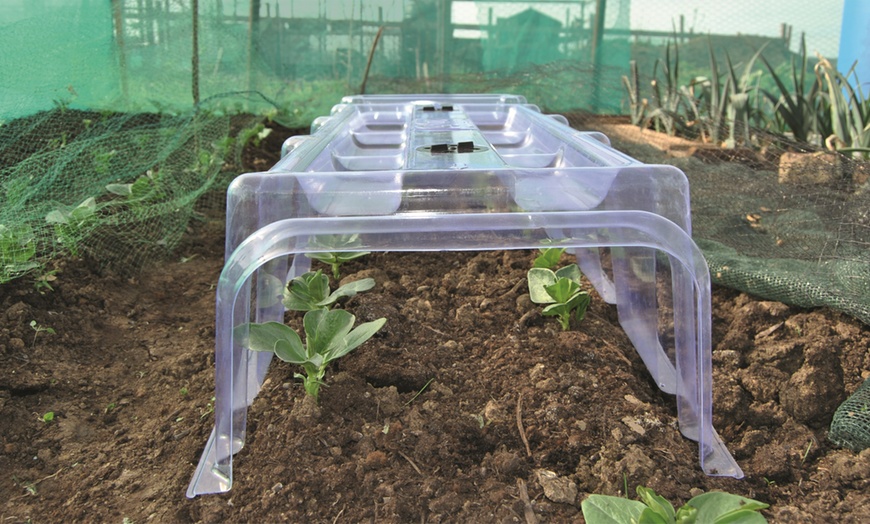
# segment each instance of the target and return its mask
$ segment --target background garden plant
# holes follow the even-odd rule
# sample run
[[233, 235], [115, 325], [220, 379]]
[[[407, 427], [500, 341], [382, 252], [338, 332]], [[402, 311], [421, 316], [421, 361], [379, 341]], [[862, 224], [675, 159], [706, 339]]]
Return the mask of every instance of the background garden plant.
[[54, 225], [58, 243], [65, 247], [72, 256], [79, 256], [79, 251], [78, 247], [89, 228], [97, 218], [97, 204], [95, 198], [89, 197], [78, 205], [72, 208], [61, 206], [46, 215], [46, 222]]
[[686, 84], [680, 81], [681, 61], [678, 45], [673, 41], [666, 44], [663, 57], [656, 59], [653, 67], [648, 94], [644, 91], [636, 60], [630, 62], [628, 75], [622, 78], [632, 124], [673, 135], [677, 134], [729, 148], [741, 146], [761, 147], [750, 128], [788, 136], [797, 141], [849, 155], [865, 157], [870, 153], [870, 103], [863, 92], [853, 67], [847, 74], [843, 74], [823, 56], [811, 60], [803, 36], [798, 51], [785, 65], [774, 66], [765, 55], [767, 44], [762, 45], [741, 63], [735, 63], [728, 51], [724, 52], [724, 70], [716, 54], [712, 40], [708, 38], [709, 65], [706, 74], [695, 74]]
[[36, 237], [32, 229], [26, 223], [11, 227], [0, 223], [0, 284], [8, 281], [39, 266], [33, 259], [36, 253]]

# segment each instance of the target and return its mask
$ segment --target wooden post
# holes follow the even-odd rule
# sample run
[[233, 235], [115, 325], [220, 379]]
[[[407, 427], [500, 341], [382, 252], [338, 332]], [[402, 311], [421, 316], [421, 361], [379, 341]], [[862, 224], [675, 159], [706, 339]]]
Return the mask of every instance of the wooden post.
[[154, 5], [153, 0], [146, 0], [145, 8], [146, 12], [143, 17], [146, 24], [146, 40], [148, 44], [153, 46], [155, 42], [154, 21]]
[[198, 38], [198, 0], [192, 0], [192, 52], [191, 56], [192, 74], [192, 93], [194, 106], [198, 105], [200, 100], [199, 85], [199, 61]]
[[602, 45], [604, 28], [606, 5], [606, 0], [597, 0], [596, 5], [596, 11], [594, 17], [592, 49], [592, 59], [596, 72], [600, 66], [602, 57]]
[[283, 34], [285, 25], [280, 16], [279, 2], [276, 2], [275, 7], [275, 16], [277, 25], [276, 30], [276, 72], [279, 76], [283, 76], [285, 72], [282, 58], [283, 38]]
[[606, 0], [597, 0], [596, 5], [596, 11], [594, 20], [592, 48], [593, 70], [593, 76], [592, 111], [598, 111], [600, 103], [600, 96], [602, 68], [602, 60], [603, 52], [602, 45], [604, 28], [606, 5]]
[[127, 103], [129, 95], [129, 90], [127, 72], [127, 61], [124, 34], [123, 0], [112, 0], [112, 7], [116, 46], [118, 50], [119, 74], [123, 101]]
[[247, 84], [247, 90], [252, 92], [254, 87], [253, 82], [253, 66], [254, 44], [259, 23], [260, 15], [260, 0], [250, 0], [250, 5], [248, 25], [247, 58], [246, 62]]
[[145, 43], [146, 24], [145, 19], [145, 13], [143, 0], [137, 0], [137, 12], [139, 31], [139, 43]]
[[351, 2], [351, 12], [350, 19], [348, 23], [348, 38], [346, 58], [346, 84], [349, 88], [350, 86], [352, 70], [352, 59], [354, 14], [355, 2]]
[[170, 32], [171, 25], [170, 18], [170, 0], [164, 0], [164, 29], [163, 42], [169, 42], [171, 37]]

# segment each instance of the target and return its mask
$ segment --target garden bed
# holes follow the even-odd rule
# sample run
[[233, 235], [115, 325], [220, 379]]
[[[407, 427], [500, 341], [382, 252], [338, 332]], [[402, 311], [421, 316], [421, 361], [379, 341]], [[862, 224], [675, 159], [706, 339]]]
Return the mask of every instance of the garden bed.
[[[389, 319], [380, 334], [333, 367], [318, 407], [305, 399], [291, 367], [276, 361], [248, 415], [248, 440], [234, 462], [234, 487], [229, 493], [188, 500], [183, 495], [213, 424], [214, 289], [223, 261], [223, 221], [219, 213], [194, 224], [174, 259], [131, 278], [100, 269], [97, 260], [59, 261], [52, 291], [23, 278], [0, 287], [0, 420], [0, 492], [5, 494], [0, 513], [3, 522], [115, 521], [148, 522], [582, 522], [579, 505], [587, 493], [631, 494], [639, 483], [680, 504], [701, 491], [723, 489], [771, 504], [764, 513], [771, 522], [867, 522], [870, 518], [867, 494], [870, 454], [836, 449], [825, 439], [832, 412], [870, 369], [870, 328], [831, 309], [802, 310], [718, 287], [713, 290], [714, 425], [748, 476], [742, 480], [705, 477], [699, 467], [697, 445], [678, 434], [675, 398], [659, 392], [617, 321], [615, 308], [594, 295], [586, 319], [564, 334], [529, 301], [523, 282], [535, 253], [520, 251], [374, 254], [344, 266], [343, 274], [374, 277], [378, 286], [345, 305], [362, 320]], [[543, 494], [549, 471], [579, 493]]]

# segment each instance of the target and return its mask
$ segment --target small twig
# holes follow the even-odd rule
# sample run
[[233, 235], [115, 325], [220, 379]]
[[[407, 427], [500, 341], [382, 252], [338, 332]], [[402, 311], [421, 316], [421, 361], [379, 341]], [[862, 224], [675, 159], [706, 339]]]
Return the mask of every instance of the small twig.
[[336, 515], [333, 520], [332, 523], [335, 524], [344, 512], [346, 507], [346, 505], [344, 505], [341, 509]]
[[400, 451], [397, 451], [397, 453], [409, 462], [409, 463], [416, 472], [422, 476], [424, 476], [423, 472], [421, 470], [407, 455]]
[[525, 279], [521, 279], [510, 289], [506, 292], [501, 295], [497, 300], [502, 301], [519, 290], [523, 285], [527, 285], [527, 281]]
[[383, 33], [385, 26], [380, 26], [376, 34], [369, 53], [365, 69], [362, 83], [360, 87], [360, 94], [364, 95], [372, 61], [376, 49], [379, 41]]
[[516, 416], [517, 424], [520, 436], [525, 446], [527, 454], [530, 458], [532, 454], [529, 443], [523, 426], [522, 417], [522, 394], [520, 394], [517, 402], [516, 411]]
[[427, 329], [447, 338], [450, 338], [450, 335], [444, 332], [438, 330], [425, 324], [421, 323], [420, 324], [421, 326]]
[[526, 524], [537, 524], [538, 520], [534, 512], [529, 496], [525, 482], [521, 478], [517, 478], [517, 482], [520, 498], [524, 504], [524, 515]]
[[[61, 468], [53, 474], [47, 476], [40, 479], [29, 484], [29, 486], [34, 487], [38, 485], [45, 480], [53, 478], [60, 474], [65, 468]], [[20, 496], [13, 498], [9, 500], [12, 501], [18, 500], [29, 496], [33, 496], [34, 493], [29, 492]]]

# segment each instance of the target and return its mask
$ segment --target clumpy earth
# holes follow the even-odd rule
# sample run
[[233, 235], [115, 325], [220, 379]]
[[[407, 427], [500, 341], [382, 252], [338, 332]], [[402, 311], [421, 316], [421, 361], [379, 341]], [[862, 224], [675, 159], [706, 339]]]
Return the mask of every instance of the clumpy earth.
[[763, 513], [772, 522], [869, 522], [870, 453], [837, 449], [826, 438], [833, 411], [870, 373], [870, 327], [835, 311], [799, 309], [722, 288], [713, 288], [714, 426], [747, 475], [743, 480], [707, 477], [699, 468], [697, 444], [679, 435], [674, 398], [658, 390], [617, 321], [615, 308], [594, 294], [587, 316], [567, 333], [529, 301], [524, 277], [536, 254], [525, 251], [441, 253], [375, 253], [342, 267], [344, 278], [374, 277], [377, 287], [342, 304], [362, 321], [387, 317], [385, 329], [331, 369], [319, 405], [306, 398], [291, 366], [276, 361], [248, 414], [248, 440], [234, 461], [234, 484], [231, 492], [188, 500], [183, 496], [213, 424], [214, 352], [214, 291], [223, 260], [223, 221], [220, 212], [208, 212], [192, 226], [176, 257], [132, 276], [119, 274], [90, 258], [58, 260], [50, 290], [26, 278], [0, 286], [0, 494], [0, 522], [48, 522], [583, 522], [579, 503], [591, 493], [633, 496], [636, 485], [649, 486], [678, 506], [702, 491], [726, 490], [771, 504]]

